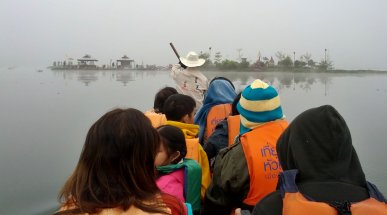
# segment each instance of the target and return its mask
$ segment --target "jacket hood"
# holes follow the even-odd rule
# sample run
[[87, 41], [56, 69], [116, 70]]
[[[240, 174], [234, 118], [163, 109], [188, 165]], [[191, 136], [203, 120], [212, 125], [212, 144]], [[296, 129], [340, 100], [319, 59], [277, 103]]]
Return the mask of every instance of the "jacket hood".
[[203, 105], [195, 115], [194, 118], [194, 123], [200, 125], [199, 138], [201, 143], [202, 141], [206, 125], [206, 121], [208, 113], [212, 107], [221, 104], [225, 104], [229, 103], [231, 104], [236, 96], [237, 95], [231, 82], [223, 79], [218, 79], [213, 81], [212, 81], [204, 98]]
[[171, 121], [167, 120], [166, 123], [166, 125], [171, 125], [180, 128], [184, 134], [185, 139], [189, 139], [196, 138], [199, 131], [199, 126], [195, 124], [191, 124], [175, 121]]
[[284, 170], [294, 169], [298, 169], [299, 173], [297, 179], [298, 182], [342, 182], [365, 187], [366, 181], [361, 165], [356, 152], [352, 144], [351, 135], [346, 123], [342, 116], [338, 113], [336, 109], [329, 105], [309, 109], [297, 116], [279, 138], [277, 144], [277, 151], [280, 162]]

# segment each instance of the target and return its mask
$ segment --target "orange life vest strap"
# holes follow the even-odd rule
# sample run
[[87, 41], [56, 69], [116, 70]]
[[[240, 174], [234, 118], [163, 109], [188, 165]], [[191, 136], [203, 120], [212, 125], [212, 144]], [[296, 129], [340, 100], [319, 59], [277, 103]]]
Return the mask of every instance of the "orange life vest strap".
[[212, 134], [215, 129], [216, 125], [222, 120], [224, 119], [231, 114], [231, 104], [227, 103], [228, 104], [221, 104], [213, 106], [207, 114], [205, 131], [204, 136], [204, 140], [205, 140]]
[[194, 160], [199, 163], [199, 145], [198, 147], [199, 142], [198, 138], [193, 138], [195, 139], [186, 139], [187, 152], [186, 157]]
[[246, 199], [242, 202], [248, 205], [253, 206], [265, 196], [276, 189], [279, 174], [282, 170], [279, 163], [276, 150], [276, 143], [279, 137], [289, 124], [284, 120], [278, 120], [276, 121], [270, 122], [254, 129], [244, 134], [240, 138], [243, 150], [246, 158], [250, 179], [250, 189]]
[[187, 152], [186, 157], [194, 160], [199, 163], [202, 169], [202, 173], [201, 186], [202, 184], [201, 191], [201, 196], [203, 200], [204, 198], [205, 192], [209, 185], [211, 181], [211, 177], [209, 165], [208, 158], [206, 153], [200, 144], [198, 138], [193, 138], [195, 139], [186, 139]]
[[239, 135], [240, 127], [240, 115], [236, 115], [232, 116], [228, 116], [227, 120], [228, 128], [228, 146], [232, 145], [234, 143], [235, 139], [235, 137]]

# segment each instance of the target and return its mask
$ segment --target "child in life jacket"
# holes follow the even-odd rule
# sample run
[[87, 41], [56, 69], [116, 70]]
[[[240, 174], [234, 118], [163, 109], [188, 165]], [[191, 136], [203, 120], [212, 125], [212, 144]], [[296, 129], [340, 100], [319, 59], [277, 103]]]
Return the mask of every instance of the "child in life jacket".
[[180, 128], [169, 125], [164, 125], [157, 128], [159, 134], [161, 138], [161, 142], [159, 151], [155, 159], [155, 165], [157, 169], [157, 173], [158, 177], [156, 182], [161, 191], [174, 196], [178, 198], [182, 201], [191, 204], [192, 208], [194, 212], [200, 212], [201, 175], [201, 167], [197, 162], [191, 159], [186, 159], [187, 149], [184, 135]]
[[201, 194], [202, 199], [204, 199], [205, 191], [208, 187], [210, 183], [211, 179], [209, 164], [208, 160], [207, 155], [202, 146], [201, 146], [197, 137], [199, 130], [199, 125], [194, 124], [194, 114], [195, 102], [193, 98], [187, 95], [181, 94], [176, 94], [170, 96], [165, 102], [163, 107], [164, 113], [167, 119], [166, 124], [174, 126], [179, 128], [184, 134], [186, 142], [187, 149], [187, 153], [186, 157], [194, 160], [198, 162], [201, 167], [202, 171], [202, 177], [201, 181], [202, 185]]
[[204, 145], [207, 141], [209, 137], [213, 132], [217, 124], [226, 117], [231, 114], [232, 105], [231, 105], [237, 94], [235, 91], [235, 88], [233, 84], [229, 79], [222, 77], [215, 77], [210, 83], [207, 91], [203, 101], [203, 105], [194, 116], [194, 123], [200, 126], [198, 137], [201, 145]]
[[241, 96], [241, 91], [234, 99], [231, 106], [231, 115], [225, 118], [217, 124], [213, 133], [209, 137], [207, 141], [203, 147], [207, 154], [210, 163], [210, 167], [213, 168], [214, 161], [216, 156], [220, 150], [225, 148], [233, 144], [236, 138], [239, 134], [240, 126], [240, 116], [238, 111], [236, 107], [238, 103]]
[[202, 215], [222, 214], [229, 215], [235, 208], [239, 207], [244, 210], [252, 210], [257, 202], [269, 193], [275, 190], [278, 180], [277, 176], [281, 171], [278, 162], [275, 146], [278, 138], [286, 128], [288, 123], [284, 118], [278, 92], [274, 87], [258, 79], [256, 79], [244, 89], [237, 105], [237, 109], [240, 114], [240, 126], [238, 137], [233, 145], [219, 152], [215, 159], [213, 171], [213, 179], [206, 192]]
[[168, 86], [161, 89], [157, 92], [155, 96], [153, 109], [146, 111], [144, 114], [151, 120], [152, 126], [156, 128], [160, 126], [165, 124], [167, 119], [163, 111], [163, 107], [164, 103], [168, 97], [174, 94], [178, 93], [176, 89]]

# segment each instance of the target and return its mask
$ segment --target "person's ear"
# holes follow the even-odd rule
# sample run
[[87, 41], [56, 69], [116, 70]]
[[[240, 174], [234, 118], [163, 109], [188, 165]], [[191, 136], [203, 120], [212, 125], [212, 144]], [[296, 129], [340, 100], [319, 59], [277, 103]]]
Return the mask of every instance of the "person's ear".
[[181, 121], [184, 123], [189, 123], [190, 122], [190, 118], [189, 114], [187, 114], [183, 116]]
[[180, 151], [178, 151], [174, 152], [170, 157], [171, 157], [171, 163], [175, 161], [176, 159], [180, 157]]

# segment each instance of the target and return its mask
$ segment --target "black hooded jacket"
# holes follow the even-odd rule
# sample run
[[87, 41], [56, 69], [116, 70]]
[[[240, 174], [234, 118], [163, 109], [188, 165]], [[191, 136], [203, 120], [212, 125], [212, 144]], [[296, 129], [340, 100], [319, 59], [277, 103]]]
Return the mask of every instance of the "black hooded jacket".
[[[339, 113], [332, 106], [326, 105], [319, 107], [310, 109], [302, 113], [294, 119], [278, 140], [277, 145], [277, 151], [283, 170], [298, 169], [299, 173], [296, 179], [296, 183], [301, 193], [319, 202], [345, 201], [356, 202], [370, 198], [366, 186], [366, 179], [357, 155], [352, 143], [350, 132], [345, 121]], [[272, 214], [282, 214], [282, 197], [278, 190], [263, 198], [254, 208], [253, 215]]]

